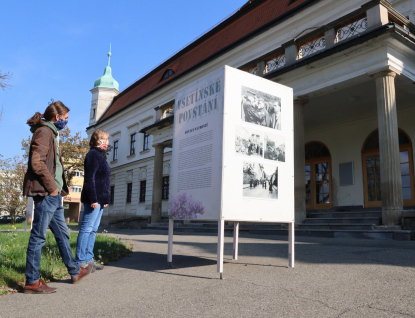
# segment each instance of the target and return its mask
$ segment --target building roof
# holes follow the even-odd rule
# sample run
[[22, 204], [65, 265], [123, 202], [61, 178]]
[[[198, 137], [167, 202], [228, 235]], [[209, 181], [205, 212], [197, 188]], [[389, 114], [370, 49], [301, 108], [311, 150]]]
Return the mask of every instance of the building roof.
[[[236, 45], [249, 38], [258, 32], [265, 31], [268, 27], [281, 21], [303, 7], [319, 0], [250, 0], [234, 14], [217, 26], [195, 41], [163, 63], [148, 74], [134, 83], [114, 98], [112, 103], [97, 123], [98, 124], [127, 108], [136, 102], [188, 72], [231, 49]], [[162, 79], [163, 75], [170, 69], [174, 72], [171, 75]]]

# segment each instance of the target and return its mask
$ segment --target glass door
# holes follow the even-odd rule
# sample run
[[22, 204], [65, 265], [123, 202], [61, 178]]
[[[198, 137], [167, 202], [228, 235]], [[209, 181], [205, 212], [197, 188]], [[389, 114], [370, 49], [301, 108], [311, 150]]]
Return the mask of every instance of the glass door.
[[328, 209], [332, 207], [331, 179], [331, 163], [329, 159], [322, 158], [318, 160], [312, 160], [306, 161], [305, 171], [306, 187], [306, 209]]

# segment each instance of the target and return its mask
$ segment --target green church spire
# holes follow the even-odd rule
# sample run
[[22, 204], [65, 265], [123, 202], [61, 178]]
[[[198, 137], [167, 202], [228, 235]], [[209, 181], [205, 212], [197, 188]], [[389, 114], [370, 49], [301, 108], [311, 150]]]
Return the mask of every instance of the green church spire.
[[107, 65], [105, 68], [103, 76], [96, 80], [94, 84], [94, 88], [99, 87], [113, 88], [117, 90], [119, 90], [119, 85], [117, 81], [112, 77], [110, 63], [110, 59], [112, 55], [111, 52], [111, 43], [110, 46], [110, 50], [107, 55], [108, 55], [108, 60]]

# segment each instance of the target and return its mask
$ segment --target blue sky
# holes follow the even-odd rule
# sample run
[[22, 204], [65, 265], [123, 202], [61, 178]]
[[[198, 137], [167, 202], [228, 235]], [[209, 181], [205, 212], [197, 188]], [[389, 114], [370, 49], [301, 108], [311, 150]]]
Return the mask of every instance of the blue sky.
[[111, 64], [113, 77], [119, 82], [121, 91], [201, 34], [241, 7], [248, 0], [212, 0], [206, 1], [180, 0], [90, 1], [3, 1], [1, 7], [0, 32], [0, 71], [14, 73], [9, 83], [11, 87], [4, 91], [0, 90], [0, 106], [3, 105], [4, 116], [0, 124], [0, 153], [5, 159], [21, 154], [21, 140], [31, 135], [25, 121], [37, 111], [43, 113], [50, 99], [60, 100], [71, 109], [69, 123], [72, 132], [81, 131], [86, 138], [85, 129], [88, 125], [91, 97], [89, 90], [93, 88], [94, 81], [102, 75], [107, 62], [107, 54], [111, 42], [112, 48]]

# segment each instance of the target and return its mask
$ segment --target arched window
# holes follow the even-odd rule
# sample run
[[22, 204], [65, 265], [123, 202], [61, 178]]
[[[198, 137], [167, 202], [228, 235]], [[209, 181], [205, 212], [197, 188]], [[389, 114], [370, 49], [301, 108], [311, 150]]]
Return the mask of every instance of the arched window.
[[327, 209], [332, 207], [331, 174], [331, 156], [327, 146], [319, 142], [310, 142], [305, 145], [305, 156], [306, 164], [305, 168], [306, 190], [306, 205], [307, 209]]
[[167, 69], [164, 73], [161, 79], [162, 80], [163, 80], [169, 77], [174, 74], [174, 71], [171, 69]]
[[[367, 137], [363, 147], [363, 151], [374, 150], [379, 149], [379, 137], [378, 130], [376, 130], [373, 132]], [[399, 129], [398, 132], [399, 145], [410, 145], [411, 141], [409, 137], [403, 130]]]
[[[362, 148], [362, 158], [364, 189], [364, 199], [365, 207], [380, 207], [382, 199], [381, 186], [381, 176], [380, 174], [381, 166], [379, 154], [379, 139], [378, 130], [374, 130], [366, 139]], [[412, 153], [412, 143], [410, 138], [403, 130], [399, 129], [398, 133], [400, 153], [400, 160], [402, 184], [403, 204], [406, 206], [410, 206], [415, 205], [414, 180], [414, 173]]]
[[330, 153], [327, 147], [323, 144], [319, 142], [311, 142], [306, 144], [305, 149], [305, 160], [308, 160], [321, 158], [326, 157], [330, 157]]

